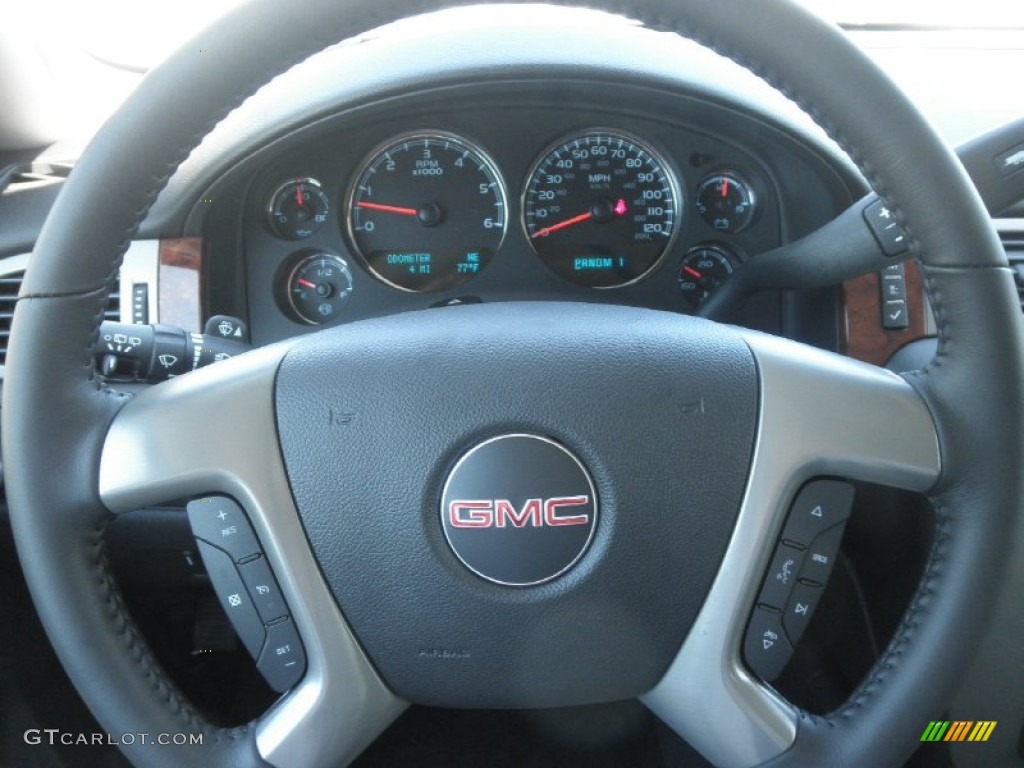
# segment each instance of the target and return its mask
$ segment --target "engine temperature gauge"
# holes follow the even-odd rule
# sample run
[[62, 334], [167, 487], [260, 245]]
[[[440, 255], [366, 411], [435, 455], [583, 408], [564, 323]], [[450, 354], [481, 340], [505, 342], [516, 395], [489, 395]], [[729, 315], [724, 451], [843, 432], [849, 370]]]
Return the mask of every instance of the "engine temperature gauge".
[[339, 316], [342, 307], [351, 295], [353, 288], [352, 274], [346, 262], [338, 256], [324, 252], [310, 251], [299, 255], [299, 259], [289, 274], [286, 285], [287, 309], [297, 319], [308, 324], [317, 325], [329, 322]]
[[724, 248], [718, 245], [704, 244], [693, 247], [683, 258], [678, 277], [680, 290], [694, 308], [699, 307], [711, 293], [731, 277], [735, 270], [733, 256]]

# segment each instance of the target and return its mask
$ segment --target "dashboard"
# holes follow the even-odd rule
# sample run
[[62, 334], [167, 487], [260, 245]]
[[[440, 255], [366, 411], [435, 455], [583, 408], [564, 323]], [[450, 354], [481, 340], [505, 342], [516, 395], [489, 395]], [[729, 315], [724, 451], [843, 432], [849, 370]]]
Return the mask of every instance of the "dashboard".
[[[174, 175], [145, 222], [142, 231], [187, 238], [199, 252], [198, 310], [170, 310], [166, 296], [152, 298], [148, 322], [168, 322], [168, 312], [198, 318], [184, 327], [196, 332], [210, 316], [229, 315], [246, 321], [252, 344], [261, 345], [370, 317], [470, 302], [562, 300], [642, 306], [680, 313], [695, 313], [706, 295], [766, 251], [816, 230], [864, 194], [864, 182], [836, 147], [799, 112], [748, 72], [686, 41], [574, 11], [572, 18], [586, 33], [563, 38], [526, 19], [532, 39], [552, 41], [542, 52], [518, 50], [509, 28], [467, 19], [478, 44], [467, 48], [465, 30], [440, 24], [435, 35], [401, 28], [358, 43], [359, 69], [352, 68], [353, 48], [342, 45], [314, 57], [270, 84], [222, 122]], [[727, 319], [756, 329], [839, 345], [838, 290], [823, 301], [801, 302], [778, 291], [753, 298]], [[138, 287], [122, 275], [121, 296], [132, 296]]]
[[[219, 244], [218, 263], [231, 262], [244, 277], [244, 308], [255, 344], [274, 341], [322, 327], [393, 312], [479, 301], [560, 299], [628, 304], [689, 313], [748, 260], [830, 220], [851, 201], [851, 188], [816, 152], [753, 117], [677, 93], [606, 80], [516, 81], [463, 84], [410, 94], [304, 126], [259, 151], [230, 173], [208, 200], [238, 200], [206, 221], [205, 241]], [[749, 307], [742, 321], [767, 331], [781, 331], [781, 302], [776, 294]], [[209, 298], [227, 300], [210, 274]]]
[[[763, 253], [819, 229], [864, 194], [867, 185], [840, 150], [793, 105], [744, 69], [692, 43], [590, 12], [564, 11], [577, 33], [568, 37], [532, 18], [517, 17], [504, 23], [441, 12], [430, 32], [401, 25], [315, 55], [267, 85], [223, 120], [170, 178], [129, 249], [120, 278], [120, 307], [107, 315], [127, 323], [170, 323], [198, 333], [211, 317], [226, 315], [245, 321], [250, 342], [258, 346], [371, 317], [472, 302], [553, 300], [619, 304], [683, 313], [696, 313], [705, 297]], [[763, 292], [732, 310], [726, 321], [838, 350], [844, 343], [843, 291], [837, 288], [810, 292]], [[516, 42], [528, 35], [538, 48], [524, 52]]]
[[[818, 229], [862, 196], [868, 187], [839, 148], [793, 105], [742, 68], [691, 43], [589, 12], [547, 10], [575, 31], [567, 37], [553, 24], [505, 9], [506, 19], [446, 11], [416, 25], [395, 25], [312, 57], [269, 84], [230, 114], [172, 175], [127, 252], [118, 299], [107, 316], [125, 322], [171, 323], [194, 333], [216, 314], [245, 320], [254, 344], [264, 344], [369, 317], [466, 302], [550, 299], [635, 305], [683, 313], [696, 312], [706, 294], [767, 251]], [[913, 263], [907, 265], [908, 329], [894, 332], [883, 327], [880, 276], [869, 275], [835, 290], [761, 293], [720, 319], [841, 351], [880, 365], [908, 341], [935, 331]], [[13, 303], [27, 251], [60, 183], [32, 180], [9, 189], [0, 212], [1, 302]], [[865, 32], [863, 42], [902, 81], [913, 80], [898, 46]], [[945, 111], [940, 128], [955, 139], [978, 129], [951, 120]], [[929, 33], [928, 55], [943, 51], [947, 34]], [[528, 36], [537, 46], [526, 52], [516, 42]], [[412, 167], [423, 160], [436, 163], [432, 170]]]

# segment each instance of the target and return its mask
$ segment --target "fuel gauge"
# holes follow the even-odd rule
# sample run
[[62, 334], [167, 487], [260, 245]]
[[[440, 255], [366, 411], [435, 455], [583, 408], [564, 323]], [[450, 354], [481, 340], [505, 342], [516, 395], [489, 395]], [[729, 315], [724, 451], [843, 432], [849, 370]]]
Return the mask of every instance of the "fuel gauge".
[[336, 255], [319, 251], [308, 251], [301, 253], [287, 277], [285, 292], [288, 314], [303, 322], [313, 325], [320, 325], [331, 321], [338, 317], [343, 306], [353, 291], [353, 281], [352, 274], [346, 262]]

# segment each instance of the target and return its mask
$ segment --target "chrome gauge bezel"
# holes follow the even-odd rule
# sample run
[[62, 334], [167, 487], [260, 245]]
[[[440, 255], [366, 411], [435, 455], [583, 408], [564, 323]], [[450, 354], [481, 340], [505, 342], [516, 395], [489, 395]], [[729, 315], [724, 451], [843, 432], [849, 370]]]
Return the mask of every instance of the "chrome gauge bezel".
[[[399, 134], [375, 146], [360, 163], [352, 177], [348, 187], [343, 214], [347, 243], [354, 257], [369, 274], [382, 283], [402, 292], [414, 294], [442, 292], [458, 286], [450, 286], [429, 291], [419, 290], [400, 285], [382, 275], [372, 266], [360, 247], [354, 225], [354, 214], [357, 192], [366, 172], [394, 147], [413, 141], [447, 141], [465, 150], [477, 159], [496, 184], [496, 202], [503, 211], [501, 226], [494, 228], [499, 234], [492, 258], [496, 258], [508, 232], [509, 209], [506, 182], [493, 158], [478, 143], [459, 134], [444, 130], [420, 129]], [[461, 286], [479, 276], [479, 272], [471, 278], [456, 285]]]
[[[722, 236], [733, 236], [744, 232], [754, 224], [760, 211], [760, 202], [758, 194], [748, 175], [730, 168], [720, 168], [702, 177], [695, 188], [693, 205], [695, 214], [709, 227]], [[716, 179], [724, 177], [731, 179], [739, 188], [743, 189], [746, 195], [749, 212], [743, 224], [736, 229], [728, 230], [719, 230], [714, 228], [697, 207], [704, 189]]]
[[327, 221], [326, 216], [323, 222], [317, 223], [308, 235], [292, 236], [282, 232], [280, 226], [275, 220], [275, 210], [281, 196], [287, 188], [298, 185], [307, 185], [316, 189], [316, 193], [323, 200], [325, 213], [329, 216], [332, 206], [330, 198], [319, 179], [309, 176], [299, 176], [287, 179], [275, 187], [269, 196], [264, 210], [265, 222], [274, 236], [282, 240], [293, 242], [309, 239], [315, 235]]
[[[524, 180], [520, 200], [520, 226], [533, 254], [540, 260], [549, 271], [570, 283], [591, 290], [616, 290], [633, 285], [647, 278], [663, 265], [677, 242], [685, 222], [684, 217], [688, 209], [675, 165], [668, 160], [668, 153], [652, 145], [652, 141], [615, 127], [597, 126], [569, 132], [546, 146], [533, 162]], [[534, 243], [527, 220], [528, 198], [536, 174], [547, 162], [555, 151], [565, 148], [574, 143], [595, 137], [609, 137], [629, 143], [648, 156], [654, 164], [661, 169], [672, 196], [672, 208], [673, 228], [659, 255], [644, 272], [624, 282], [605, 286], [588, 286], [571, 280], [550, 267], [538, 251]]]
[[348, 296], [343, 298], [341, 302], [346, 302], [354, 289], [354, 277], [347, 261], [339, 255], [321, 250], [312, 249], [300, 252], [293, 256], [295, 263], [288, 271], [282, 288], [290, 313], [294, 319], [307, 325], [315, 327], [329, 324], [337, 319], [339, 314], [322, 321], [308, 317], [306, 313], [297, 306], [292, 291], [292, 286], [303, 268], [319, 259], [328, 260], [337, 263], [340, 271], [348, 277], [349, 287]]

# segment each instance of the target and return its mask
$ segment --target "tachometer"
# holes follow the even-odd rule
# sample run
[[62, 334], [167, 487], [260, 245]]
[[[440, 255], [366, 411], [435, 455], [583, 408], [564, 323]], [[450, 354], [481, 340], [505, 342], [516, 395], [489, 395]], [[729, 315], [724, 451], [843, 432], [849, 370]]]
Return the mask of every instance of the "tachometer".
[[678, 231], [681, 207], [678, 183], [667, 164], [654, 151], [636, 139], [617, 132], [594, 130], [555, 145], [539, 159], [528, 179], [523, 201], [525, 230], [537, 255], [556, 273], [577, 284], [597, 288], [619, 287], [640, 279], [658, 264]]
[[383, 282], [407, 291], [435, 291], [457, 287], [483, 270], [495, 254], [503, 238], [506, 224], [506, 198], [499, 174], [484, 152], [464, 139], [447, 133], [417, 133], [396, 138], [372, 154], [357, 175], [351, 194], [348, 224], [352, 245], [370, 272]]

